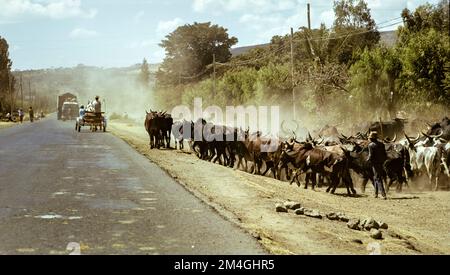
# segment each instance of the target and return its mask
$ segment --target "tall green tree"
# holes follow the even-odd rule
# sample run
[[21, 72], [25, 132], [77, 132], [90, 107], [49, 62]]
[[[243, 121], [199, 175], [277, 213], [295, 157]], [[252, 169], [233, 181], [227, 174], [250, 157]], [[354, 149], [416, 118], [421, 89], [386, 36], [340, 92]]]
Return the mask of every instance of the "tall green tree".
[[0, 112], [4, 112], [7, 106], [9, 100], [9, 106], [11, 109], [13, 104], [11, 100], [11, 96], [13, 92], [14, 82], [14, 78], [11, 73], [12, 62], [9, 56], [9, 46], [6, 40], [0, 36]]
[[361, 111], [366, 110], [378, 111], [379, 116], [383, 114], [387, 111], [391, 118], [395, 118], [395, 103], [398, 97], [396, 84], [402, 69], [401, 62], [395, 49], [382, 46], [371, 50], [366, 49], [359, 55], [359, 59], [352, 65], [349, 71], [351, 80], [350, 85], [354, 98], [359, 105]]
[[370, 13], [370, 9], [365, 1], [361, 0], [339, 0], [334, 2], [335, 22], [334, 20], [333, 28], [334, 34], [333, 39], [329, 45], [330, 52], [333, 52], [338, 62], [346, 64], [351, 61], [353, 53], [359, 49], [372, 48], [380, 41], [380, 34], [376, 28], [376, 24]]
[[185, 83], [199, 80], [203, 72], [207, 71], [207, 66], [213, 64], [213, 56], [214, 54], [217, 62], [227, 62], [231, 57], [230, 48], [238, 42], [237, 38], [233, 37], [229, 37], [227, 29], [217, 25], [213, 25], [209, 22], [205, 23], [199, 23], [195, 22], [194, 24], [188, 24], [180, 27], [168, 35], [159, 45], [166, 50], [166, 57], [157, 74], [158, 83], [164, 85], [173, 85], [179, 83]]

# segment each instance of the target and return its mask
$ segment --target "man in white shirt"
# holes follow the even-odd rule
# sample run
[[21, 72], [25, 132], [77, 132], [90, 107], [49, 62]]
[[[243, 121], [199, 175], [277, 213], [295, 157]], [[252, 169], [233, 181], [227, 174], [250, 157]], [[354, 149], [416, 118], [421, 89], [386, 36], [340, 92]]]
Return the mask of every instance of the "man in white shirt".
[[95, 100], [93, 104], [94, 108], [94, 113], [95, 111], [96, 115], [100, 115], [101, 113], [101, 102], [99, 100], [99, 96], [97, 96], [96, 95]]

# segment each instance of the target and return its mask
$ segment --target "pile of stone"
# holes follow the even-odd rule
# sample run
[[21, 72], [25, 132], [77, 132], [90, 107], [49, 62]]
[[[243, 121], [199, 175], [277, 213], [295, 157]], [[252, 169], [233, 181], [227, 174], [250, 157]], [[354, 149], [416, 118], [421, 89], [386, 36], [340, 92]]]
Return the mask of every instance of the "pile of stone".
[[[382, 229], [388, 229], [388, 225], [383, 222], [379, 222], [372, 218], [367, 218], [362, 220], [358, 219], [351, 219], [344, 214], [339, 212], [337, 213], [332, 212], [325, 214], [326, 218], [332, 221], [338, 221], [347, 223], [347, 227], [353, 230], [364, 231], [369, 231], [372, 238], [377, 239], [383, 239], [383, 234]], [[288, 201], [284, 203], [280, 203], [276, 204], [276, 212], [283, 213], [288, 213], [290, 209], [297, 215], [302, 215], [313, 218], [322, 219], [323, 217], [321, 213], [317, 210], [313, 209], [309, 209], [302, 207], [300, 203], [296, 202]]]
[[302, 207], [300, 203], [296, 202], [288, 201], [283, 204], [280, 203], [276, 204], [276, 212], [284, 213], [288, 213], [289, 210], [293, 210], [296, 215], [303, 215], [314, 218], [322, 219], [322, 216], [318, 210], [313, 209], [309, 209]]
[[382, 239], [382, 229], [388, 229], [388, 225], [384, 222], [379, 222], [372, 218], [367, 218], [363, 220], [357, 219], [350, 220], [347, 224], [348, 228], [355, 230], [364, 231], [368, 231], [370, 232], [370, 236], [375, 239]]

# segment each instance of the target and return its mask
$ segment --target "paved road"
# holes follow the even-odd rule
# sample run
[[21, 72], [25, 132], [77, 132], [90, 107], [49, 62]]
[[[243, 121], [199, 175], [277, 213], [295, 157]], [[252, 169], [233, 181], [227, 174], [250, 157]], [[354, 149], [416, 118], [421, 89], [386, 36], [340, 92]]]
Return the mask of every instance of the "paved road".
[[0, 130], [0, 254], [70, 254], [66, 247], [72, 242], [80, 244], [81, 254], [263, 254], [264, 252], [254, 239], [232, 224], [221, 217], [209, 207], [184, 189], [158, 167], [136, 152], [121, 140], [107, 133], [90, 133], [87, 128], [80, 133], [75, 132], [73, 123], [56, 121], [53, 116], [43, 121]]

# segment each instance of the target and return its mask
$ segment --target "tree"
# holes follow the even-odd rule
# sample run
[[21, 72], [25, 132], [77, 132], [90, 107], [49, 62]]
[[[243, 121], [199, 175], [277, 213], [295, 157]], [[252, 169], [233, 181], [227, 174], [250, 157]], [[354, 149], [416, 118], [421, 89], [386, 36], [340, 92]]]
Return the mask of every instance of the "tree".
[[395, 113], [394, 102], [397, 97], [396, 92], [396, 81], [401, 72], [402, 66], [397, 53], [392, 49], [383, 46], [372, 50], [365, 49], [359, 56], [359, 59], [350, 68], [349, 73], [351, 78], [350, 85], [353, 95], [356, 100], [360, 104], [361, 110], [372, 110], [377, 111], [381, 114], [388, 111], [391, 118], [395, 117]]
[[330, 51], [333, 52], [338, 62], [347, 64], [352, 58], [353, 52], [359, 49], [372, 48], [380, 41], [380, 34], [376, 28], [376, 24], [370, 13], [370, 9], [368, 7], [366, 2], [362, 0], [357, 1], [355, 0], [340, 0], [334, 2], [335, 21], [333, 26], [334, 34], [333, 38], [329, 46]]
[[150, 74], [149, 65], [146, 59], [144, 57], [140, 70], [139, 78], [138, 80], [140, 84], [144, 89], [148, 89], [150, 80]]
[[187, 82], [198, 81], [201, 77], [205, 75], [206, 71], [213, 62], [213, 56], [214, 54], [217, 62], [227, 62], [231, 57], [230, 48], [238, 42], [237, 38], [229, 36], [226, 29], [217, 25], [213, 25], [209, 22], [205, 23], [199, 23], [195, 22], [194, 24], [188, 24], [180, 27], [166, 37], [159, 45], [166, 50], [166, 57], [157, 74], [158, 83], [164, 85], [174, 85]]
[[[9, 100], [10, 107], [11, 109], [13, 104], [12, 99], [12, 95], [14, 91], [14, 79], [11, 73], [12, 62], [9, 56], [9, 46], [6, 40], [0, 36], [0, 112], [3, 112], [7, 106], [6, 105], [6, 101]], [[12, 110], [7, 110], [10, 111]]]
[[424, 100], [436, 103], [442, 103], [446, 105], [450, 105], [450, 90], [448, 86], [449, 77], [448, 68], [450, 61], [450, 44], [448, 36], [442, 34], [433, 29], [426, 31], [410, 35], [406, 43], [399, 49], [403, 65], [403, 70], [401, 75], [402, 81], [402, 92], [410, 98], [414, 97], [419, 100]]

